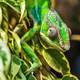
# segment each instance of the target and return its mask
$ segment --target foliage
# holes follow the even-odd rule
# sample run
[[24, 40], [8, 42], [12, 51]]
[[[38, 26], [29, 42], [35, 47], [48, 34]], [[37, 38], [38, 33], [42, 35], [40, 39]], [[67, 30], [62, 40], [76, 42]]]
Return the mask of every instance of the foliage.
[[[64, 26], [64, 27], [62, 27], [60, 32], [58, 33], [59, 37], [60, 38], [55, 38], [54, 36], [55, 39], [51, 41], [49, 37], [48, 37], [46, 33], [48, 29], [48, 25], [46, 23], [46, 18], [45, 20], [46, 14], [47, 12], [48, 14], [49, 8], [48, 3], [50, 2], [47, 0], [41, 1], [43, 0], [0, 0], [0, 80], [77, 80], [79, 79], [75, 76], [71, 74], [70, 70], [70, 66], [68, 61], [63, 52], [64, 51], [59, 45], [60, 39], [62, 39], [65, 44], [66, 42], [68, 45], [67, 41], [69, 41], [68, 34], [67, 30], [66, 33], [64, 29], [64, 28], [67, 29], [65, 24], [64, 23], [55, 11], [54, 13], [58, 18], [59, 19], [57, 23], [56, 21], [56, 17], [51, 14], [49, 14], [49, 19], [51, 22], [51, 24], [55, 24], [57, 26]], [[54, 71], [56, 72], [61, 74], [63, 76], [59, 78], [54, 72]], [[64, 48], [67, 50], [69, 49], [69, 46]], [[60, 27], [55, 27], [59, 30]], [[66, 36], [63, 36], [63, 32], [64, 34]], [[62, 45], [66, 46], [64, 44]], [[52, 69], [54, 70], [53, 72]], [[60, 23], [62, 24], [59, 24]]]

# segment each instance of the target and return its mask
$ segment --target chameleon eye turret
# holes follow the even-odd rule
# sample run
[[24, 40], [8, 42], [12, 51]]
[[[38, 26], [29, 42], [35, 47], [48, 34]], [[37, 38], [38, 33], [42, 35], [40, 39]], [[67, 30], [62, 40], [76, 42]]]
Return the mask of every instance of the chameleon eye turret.
[[48, 29], [48, 33], [47, 33], [49, 38], [52, 39], [57, 37], [58, 35], [57, 29], [53, 27], [52, 27]]

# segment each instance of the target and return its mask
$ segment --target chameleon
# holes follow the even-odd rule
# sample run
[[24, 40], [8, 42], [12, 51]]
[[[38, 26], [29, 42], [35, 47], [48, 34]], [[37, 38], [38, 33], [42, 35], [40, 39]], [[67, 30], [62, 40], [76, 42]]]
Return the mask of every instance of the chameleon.
[[38, 38], [39, 38], [41, 44], [44, 48], [45, 49], [56, 49], [56, 50], [64, 52], [64, 51], [69, 50], [70, 46], [69, 37], [69, 30], [67, 26], [56, 11], [55, 10], [51, 10], [49, 7], [49, 0], [43, 0], [45, 1], [39, 0], [27, 0], [27, 10], [29, 14], [32, 18], [34, 22], [33, 28], [32, 28], [22, 36], [21, 41], [21, 46], [22, 48], [30, 58], [32, 62], [33, 63], [31, 67], [26, 73], [30, 73], [30, 72], [35, 70], [35, 69], [40, 67], [41, 65], [41, 63], [35, 53], [32, 49], [27, 43], [29, 41], [36, 35], [39, 34]]
[[[36, 54], [36, 52], [33, 47], [38, 44], [39, 50], [43, 49], [43, 50], [48, 52], [47, 56], [50, 49], [54, 55], [55, 52], [57, 54], [61, 52], [65, 52], [65, 51], [69, 50], [70, 46], [69, 37], [70, 30], [60, 16], [58, 12], [53, 9], [50, 8], [51, 2], [50, 4], [50, 0], [1, 0], [0, 3], [0, 66], [0, 77], [2, 80], [6, 80], [6, 75], [9, 73], [6, 73], [10, 66], [12, 60], [10, 59], [12, 58], [10, 54], [13, 52], [12, 56], [17, 54], [17, 55], [20, 59], [19, 53], [21, 53], [21, 50], [25, 52], [23, 53], [30, 58], [31, 64], [30, 68], [26, 69], [27, 70], [25, 76], [31, 73], [31, 74], [39, 68], [43, 66], [43, 64], [40, 60]], [[73, 79], [78, 80], [76, 77], [71, 74], [70, 73], [68, 61], [67, 62], [63, 54], [60, 54], [60, 57], [58, 54], [58, 57], [62, 58], [63, 62], [61, 61], [60, 60], [61, 65], [60, 63], [61, 67], [63, 63], [63, 71], [62, 68], [58, 66], [58, 70], [57, 68], [53, 69], [56, 70], [58, 72], [62, 71], [63, 78], [58, 80]], [[24, 24], [20, 24], [27, 21], [24, 20], [28, 20], [28, 15], [32, 19], [34, 24], [31, 24], [30, 28], [27, 30], [23, 36], [19, 36], [16, 29], [13, 30], [12, 28], [13, 28], [12, 26], [15, 26], [16, 24], [16, 20], [19, 25], [17, 26], [19, 27]], [[12, 19], [12, 15], [15, 13], [16, 13], [17, 20], [13, 19], [14, 23], [13, 22], [11, 26], [8, 21], [8, 20], [11, 16]], [[27, 42], [31, 41], [31, 40], [36, 43], [32, 46]], [[14, 79], [16, 75], [14, 73], [14, 69], [13, 71], [13, 75], [12, 79]], [[53, 74], [54, 78], [52, 78], [50, 79], [53, 80], [55, 79], [56, 80], [58, 79]], [[52, 61], [54, 65], [53, 66], [57, 67], [55, 63], [56, 59], [55, 61]], [[66, 63], [67, 70], [68, 71], [66, 71], [64, 66]], [[48, 73], [49, 75], [48, 71], [44, 74], [48, 74], [46, 75], [49, 76]], [[39, 41], [35, 40], [35, 38], [36, 36]], [[48, 79], [45, 77], [44, 75], [44, 79]], [[10, 43], [9, 40], [9, 39], [11, 39]], [[10, 78], [7, 80], [11, 80]], [[22, 28], [24, 26], [20, 27]], [[11, 27], [11, 31], [10, 28], [10, 26]], [[42, 47], [39, 47], [40, 45]], [[15, 66], [13, 65], [12, 65], [13, 67]], [[26, 76], [25, 78], [25, 80], [26, 80]], [[50, 64], [49, 66], [51, 67]], [[17, 71], [16, 74], [18, 73]], [[26, 25], [25, 23], [24, 25]], [[55, 56], [54, 58], [56, 58]], [[7, 77], [9, 77], [8, 75]], [[12, 13], [13, 11], [13, 14]], [[41, 52], [42, 54], [42, 51]], [[27, 62], [26, 63], [27, 65]], [[51, 74], [50, 75], [51, 77]]]
[[[50, 5], [50, 0], [43, 0], [45, 1], [41, 0], [24, 0], [20, 1], [25, 3], [24, 6], [26, 3], [25, 10], [24, 7], [20, 5], [20, 6], [17, 6], [18, 1], [17, 0], [16, 4], [14, 4], [16, 0], [12, 0], [12, 4], [10, 5], [11, 2], [7, 0], [4, 0], [2, 3], [0, 0], [0, 4], [3, 3], [7, 5], [15, 11], [20, 14], [20, 10], [19, 7], [21, 7], [22, 10], [21, 11], [23, 10], [24, 13], [27, 9], [27, 12], [29, 15], [33, 20], [34, 24], [32, 26], [32, 28], [31, 28], [27, 31], [26, 32], [21, 38], [20, 40], [20, 44], [22, 49], [25, 53], [30, 59], [30, 60], [32, 63], [30, 68], [26, 71], [27, 75], [32, 72], [39, 68], [41, 65], [42, 67], [42, 65], [34, 50], [28, 45], [28, 42], [36, 35], [39, 39], [40, 43], [45, 50], [48, 49], [55, 49], [59, 51], [65, 52], [65, 51], [69, 50], [70, 46], [69, 37], [69, 30], [67, 26], [60, 16], [59, 15], [54, 9], [52, 9], [54, 10], [50, 9], [49, 3]], [[23, 15], [22, 13], [20, 20], [21, 21]], [[6, 1], [7, 3], [4, 2]]]

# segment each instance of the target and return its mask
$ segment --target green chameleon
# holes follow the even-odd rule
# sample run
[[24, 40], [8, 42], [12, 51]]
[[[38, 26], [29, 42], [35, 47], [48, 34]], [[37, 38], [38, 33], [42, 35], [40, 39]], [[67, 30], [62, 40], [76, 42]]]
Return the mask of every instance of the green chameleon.
[[42, 1], [40, 0], [27, 0], [27, 8], [29, 15], [33, 18], [34, 24], [33, 28], [32, 28], [27, 32], [26, 33], [26, 34], [22, 36], [21, 41], [21, 45], [23, 49], [31, 59], [33, 63], [30, 69], [28, 70], [31, 71], [32, 71], [41, 66], [41, 64], [39, 60], [32, 49], [31, 48], [26, 42], [27, 42], [32, 39], [35, 35], [36, 34], [38, 33], [40, 38], [40, 41], [42, 45], [44, 48], [45, 49], [55, 49], [59, 51], [64, 51], [69, 50], [70, 46], [69, 39], [69, 33], [68, 29], [66, 25], [55, 10], [53, 10], [53, 11], [49, 9], [49, 1], [47, 0]]
[[[31, 18], [32, 18], [34, 23], [32, 28], [29, 29], [22, 37], [20, 41], [21, 48], [23, 49], [26, 54], [30, 59], [32, 63], [31, 66], [26, 72], [27, 75], [32, 72], [39, 68], [39, 67], [43, 65], [42, 64], [41, 62], [35, 53], [35, 52], [30, 46], [29, 44], [28, 46], [28, 42], [34, 38], [36, 35], [39, 40], [40, 44], [43, 48], [41, 51], [43, 53], [49, 50], [53, 51], [53, 53], [57, 51], [59, 51], [56, 54], [59, 52], [66, 52], [64, 51], [69, 50], [70, 46], [69, 37], [69, 30], [67, 26], [64, 22], [60, 17], [57, 12], [53, 9], [52, 11], [49, 7], [50, 0], [21, 0], [20, 6], [18, 6], [19, 2], [19, 0], [17, 0], [17, 3], [16, 0], [3, 0], [1, 1], [0, 2], [0, 3], [8, 5], [8, 6], [18, 13], [21, 14], [20, 19], [21, 22], [23, 15], [25, 18], [24, 13], [26, 10], [27, 8], [27, 12]], [[69, 72], [67, 72], [63, 71], [63, 75], [64, 74], [70, 74], [70, 70], [67, 71]], [[60, 72], [62, 71], [58, 71], [54, 66], [53, 68], [50, 64], [49, 66], [50, 66], [58, 72], [62, 73]], [[68, 77], [70, 76], [71, 77], [72, 76], [74, 80], [77, 80], [76, 77], [75, 78], [72, 74], [71, 76], [69, 75]], [[64, 80], [67, 75], [65, 75], [63, 78], [63, 80]], [[21, 11], [20, 13], [20, 9], [21, 7]], [[69, 67], [68, 65], [68, 70], [69, 68]]]

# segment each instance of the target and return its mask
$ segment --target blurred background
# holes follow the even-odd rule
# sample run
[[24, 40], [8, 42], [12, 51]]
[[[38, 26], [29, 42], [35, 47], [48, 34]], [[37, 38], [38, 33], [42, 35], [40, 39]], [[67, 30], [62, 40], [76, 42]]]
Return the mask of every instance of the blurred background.
[[71, 46], [70, 50], [65, 53], [66, 57], [67, 57], [70, 63], [71, 69], [72, 74], [76, 75], [76, 77], [77, 75], [80, 80], [80, 0], [50, 0], [52, 1], [51, 4], [52, 4], [51, 7], [54, 7], [58, 12], [60, 14], [64, 21], [71, 30], [72, 34], [71, 37]]

